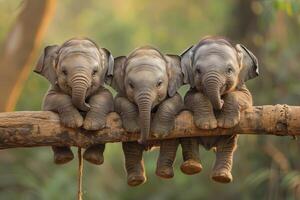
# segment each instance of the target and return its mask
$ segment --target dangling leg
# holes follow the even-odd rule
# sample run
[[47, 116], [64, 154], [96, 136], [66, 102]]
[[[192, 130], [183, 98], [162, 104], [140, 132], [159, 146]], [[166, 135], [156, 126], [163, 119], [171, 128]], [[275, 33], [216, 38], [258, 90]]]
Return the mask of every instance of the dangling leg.
[[145, 182], [146, 178], [144, 168], [144, 164], [142, 154], [143, 156], [143, 149], [144, 147], [136, 142], [123, 142], [122, 145], [125, 158], [125, 166], [127, 174], [127, 181], [128, 185], [133, 186], [137, 186]]
[[104, 156], [103, 155], [105, 148], [105, 144], [96, 144], [98, 145], [94, 145], [87, 148], [84, 153], [83, 156], [84, 159], [93, 164], [99, 165], [103, 164], [104, 160]]
[[177, 139], [171, 139], [169, 140], [165, 140], [161, 141], [159, 156], [158, 158], [156, 171], [156, 175], [162, 178], [167, 178], [165, 179], [172, 178], [174, 175], [173, 168], [173, 164], [176, 157], [176, 154], [179, 143], [179, 140]]
[[216, 159], [213, 170], [212, 175], [212, 179], [218, 182], [223, 183], [228, 183], [232, 181], [232, 176], [231, 172], [233, 160], [233, 154], [236, 148], [238, 136], [236, 135], [232, 135], [234, 136], [219, 136], [221, 137], [217, 144], [216, 153]]
[[198, 138], [181, 138], [180, 141], [182, 149], [183, 163], [182, 163], [180, 168], [182, 172], [186, 174], [191, 175], [201, 172], [202, 168], [202, 166], [200, 162], [199, 153], [199, 147]]
[[52, 148], [54, 155], [54, 160], [55, 164], [64, 164], [70, 161], [74, 158], [74, 156], [70, 148], [70, 147], [63, 146], [65, 147], [52, 146]]

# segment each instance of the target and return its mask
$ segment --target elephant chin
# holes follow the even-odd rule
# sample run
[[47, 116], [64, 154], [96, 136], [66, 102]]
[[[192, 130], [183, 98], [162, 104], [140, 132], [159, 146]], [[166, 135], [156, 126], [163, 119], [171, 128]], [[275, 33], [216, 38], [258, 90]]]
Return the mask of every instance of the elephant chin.
[[225, 81], [221, 76], [216, 73], [212, 73], [204, 77], [203, 84], [205, 89], [204, 91], [206, 95], [209, 99], [214, 109], [218, 110], [222, 109], [224, 102], [221, 98], [221, 94], [220, 92], [225, 83]]

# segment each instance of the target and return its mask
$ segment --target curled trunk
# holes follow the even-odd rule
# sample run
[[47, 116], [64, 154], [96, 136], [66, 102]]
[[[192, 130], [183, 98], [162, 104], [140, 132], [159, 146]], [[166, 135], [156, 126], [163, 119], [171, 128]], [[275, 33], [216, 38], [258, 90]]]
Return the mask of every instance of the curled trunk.
[[85, 102], [87, 90], [89, 86], [87, 78], [85, 78], [81, 76], [75, 76], [72, 81], [72, 103], [79, 109], [83, 111], [87, 111], [90, 109], [90, 105]]
[[206, 95], [209, 99], [214, 109], [219, 110], [222, 108], [224, 102], [222, 101], [220, 91], [223, 86], [224, 86], [224, 82], [225, 82], [221, 76], [216, 72], [211, 72], [205, 76], [203, 80], [203, 84], [205, 89], [204, 91]]

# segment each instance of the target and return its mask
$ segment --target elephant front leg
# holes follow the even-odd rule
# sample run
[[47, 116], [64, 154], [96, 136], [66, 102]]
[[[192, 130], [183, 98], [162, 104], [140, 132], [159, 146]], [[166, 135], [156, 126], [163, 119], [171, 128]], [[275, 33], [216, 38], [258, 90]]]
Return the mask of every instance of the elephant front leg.
[[164, 101], [160, 104], [156, 113], [155, 113], [153, 121], [151, 125], [151, 129], [153, 133], [154, 136], [159, 137], [163, 137], [167, 136], [174, 127], [175, 119], [176, 115], [183, 109], [183, 102], [181, 97], [179, 94], [175, 94], [175, 96]]
[[[76, 128], [81, 127], [83, 123], [83, 119], [81, 115], [76, 108], [72, 105], [71, 98], [70, 96], [60, 93], [53, 89], [48, 92], [48, 93], [45, 98], [43, 106], [43, 110], [46, 110], [55, 112], [59, 114], [61, 124], [64, 126], [72, 128]], [[52, 148], [54, 155], [54, 162], [57, 164], [64, 164], [70, 161], [74, 158], [74, 156], [70, 148], [68, 147], [63, 147], [53, 146]]]
[[138, 117], [139, 115], [137, 106], [131, 102], [126, 98], [122, 97], [116, 97], [114, 102], [115, 107], [115, 111], [119, 114], [122, 120], [122, 124], [124, 128], [127, 132], [134, 132], [132, 133], [140, 132], [140, 127], [138, 121]]
[[144, 169], [144, 164], [142, 154], [143, 156], [143, 146], [139, 144], [136, 142], [125, 142], [121, 144], [123, 145], [122, 146], [125, 158], [125, 166], [127, 174], [127, 181], [128, 185], [133, 186], [137, 186], [144, 183], [146, 181], [146, 177]]
[[218, 182], [223, 183], [228, 183], [232, 181], [232, 176], [231, 172], [233, 160], [233, 154], [236, 148], [238, 135], [234, 135], [232, 136], [220, 136], [219, 140], [217, 144], [216, 153], [216, 159], [213, 170], [212, 175], [212, 179]]
[[191, 110], [193, 113], [194, 122], [197, 127], [201, 129], [213, 129], [217, 127], [217, 121], [215, 117], [212, 105], [208, 98], [200, 92], [191, 91], [186, 95], [185, 100], [185, 104], [189, 110]]
[[91, 107], [88, 113], [87, 113], [83, 124], [83, 128], [87, 130], [99, 130], [104, 128], [106, 123], [106, 118], [109, 113], [113, 111], [113, 98], [110, 92], [106, 89], [101, 89], [99, 92], [92, 96], [90, 98], [88, 102]]
[[158, 158], [156, 171], [156, 175], [162, 178], [164, 178], [168, 179], [173, 177], [174, 175], [173, 168], [173, 164], [176, 157], [176, 154], [179, 143], [179, 140], [177, 139], [172, 139], [168, 140], [165, 140], [161, 141], [160, 148], [159, 156]]
[[224, 104], [222, 109], [220, 113], [217, 118], [218, 124], [219, 127], [224, 128], [230, 128], [235, 126], [239, 123], [240, 119], [240, 107], [239, 105], [237, 96], [233, 93], [229, 93], [225, 95], [224, 94], [223, 100], [224, 98]]
[[188, 175], [192, 175], [201, 172], [202, 168], [202, 166], [200, 162], [199, 153], [199, 147], [198, 138], [180, 138], [180, 142], [182, 149], [182, 154], [184, 162], [181, 164], [180, 168], [182, 172]]

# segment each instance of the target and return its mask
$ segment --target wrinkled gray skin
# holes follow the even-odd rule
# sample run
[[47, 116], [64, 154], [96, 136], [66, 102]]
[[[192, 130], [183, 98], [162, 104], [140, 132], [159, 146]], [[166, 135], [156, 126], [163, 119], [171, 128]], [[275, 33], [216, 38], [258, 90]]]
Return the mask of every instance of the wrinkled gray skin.
[[[254, 78], [258, 75], [258, 63], [256, 58], [247, 48], [242, 45], [238, 44], [234, 47], [227, 41], [223, 39], [210, 37], [202, 40], [198, 44], [191, 47], [182, 55], [181, 64], [185, 74], [185, 79], [187, 79], [191, 86], [191, 90], [187, 94], [185, 98], [185, 103], [188, 109], [192, 111], [194, 115], [194, 121], [197, 127], [204, 129], [213, 129], [218, 127], [223, 128], [231, 128], [238, 124], [240, 117], [240, 111], [244, 110], [252, 106], [252, 97], [245, 85], [245, 81]], [[231, 173], [233, 154], [236, 147], [237, 139], [237, 135], [232, 136], [199, 137], [199, 143], [208, 149], [216, 146], [216, 160], [212, 175], [213, 180], [224, 183], [232, 182], [232, 177]], [[198, 146], [194, 140], [193, 145], [193, 152], [195, 152], [190, 161], [183, 163], [182, 168], [183, 172], [192, 174], [195, 166], [201, 166], [198, 153]], [[190, 141], [197, 139], [189, 139]]]
[[[105, 80], [110, 81], [113, 71], [113, 59], [109, 51], [103, 48], [98, 48], [95, 43], [88, 39], [71, 39], [60, 46], [56, 45], [46, 47], [43, 54], [41, 55], [34, 71], [48, 79], [51, 85], [44, 99], [43, 106], [43, 110], [53, 111], [59, 114], [61, 122], [65, 127], [76, 128], [82, 127], [87, 130], [98, 130], [105, 127], [106, 115], [113, 110], [113, 98], [110, 92], [103, 87]], [[103, 164], [103, 158], [104, 144], [100, 144], [89, 147], [84, 154], [84, 159], [95, 164]], [[74, 155], [69, 147], [52, 147], [54, 154], [54, 162], [57, 164], [63, 164], [73, 159]]]
[[[118, 92], [115, 102], [115, 111], [119, 113], [122, 119], [123, 127], [129, 132], [141, 132], [140, 144], [137, 142], [127, 142], [122, 144], [125, 157], [125, 163], [127, 174], [127, 181], [130, 186], [136, 186], [145, 182], [146, 180], [142, 155], [151, 130], [156, 137], [164, 137], [173, 129], [175, 117], [183, 107], [183, 102], [181, 96], [176, 91], [182, 84], [183, 75], [180, 66], [180, 57], [173, 55], [164, 55], [154, 48], [149, 46], [145, 46], [135, 50], [126, 57], [122, 56], [115, 59], [113, 86]], [[175, 158], [178, 144], [178, 140], [164, 140], [161, 144], [160, 154], [158, 160], [156, 174], [167, 179], [173, 177], [173, 162]]]

